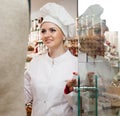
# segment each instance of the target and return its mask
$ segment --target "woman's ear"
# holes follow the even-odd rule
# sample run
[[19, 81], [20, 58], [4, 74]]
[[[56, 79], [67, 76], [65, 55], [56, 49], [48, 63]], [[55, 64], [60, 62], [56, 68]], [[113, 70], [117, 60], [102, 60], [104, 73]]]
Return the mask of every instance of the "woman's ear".
[[65, 35], [64, 37], [63, 35], [63, 43], [65, 43], [66, 39]]
[[67, 40], [66, 39], [65, 35], [64, 37], [63, 35], [63, 41]]

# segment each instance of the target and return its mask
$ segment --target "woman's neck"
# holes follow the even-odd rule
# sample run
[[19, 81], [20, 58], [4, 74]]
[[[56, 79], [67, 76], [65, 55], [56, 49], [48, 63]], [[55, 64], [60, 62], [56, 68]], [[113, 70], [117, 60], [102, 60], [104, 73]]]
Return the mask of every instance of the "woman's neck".
[[65, 53], [66, 51], [66, 49], [64, 48], [60, 48], [62, 49], [49, 49], [48, 54], [51, 58], [55, 58]]

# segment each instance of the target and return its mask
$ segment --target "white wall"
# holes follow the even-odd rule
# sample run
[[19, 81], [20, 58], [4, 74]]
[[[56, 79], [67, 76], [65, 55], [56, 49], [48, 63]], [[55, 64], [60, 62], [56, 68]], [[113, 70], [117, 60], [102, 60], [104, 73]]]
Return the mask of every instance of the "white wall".
[[59, 4], [64, 6], [66, 9], [71, 15], [75, 20], [77, 16], [77, 0], [45, 0], [47, 1], [43, 0], [31, 0], [31, 19], [34, 19], [40, 16], [38, 15], [39, 13], [38, 14], [40, 7], [41, 7], [48, 2], [55, 2]]

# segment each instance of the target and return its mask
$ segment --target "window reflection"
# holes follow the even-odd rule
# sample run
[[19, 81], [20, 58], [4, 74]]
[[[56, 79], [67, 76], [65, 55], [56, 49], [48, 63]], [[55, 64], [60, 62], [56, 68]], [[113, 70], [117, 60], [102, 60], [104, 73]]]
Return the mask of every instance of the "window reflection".
[[[82, 105], [85, 109], [89, 116], [90, 111], [93, 111], [95, 114], [95, 108], [93, 107], [98, 107], [98, 112], [96, 112], [100, 115], [105, 115], [105, 111], [103, 111], [107, 108], [109, 108], [108, 113], [112, 111], [115, 111], [117, 109], [111, 109], [116, 106], [117, 106], [118, 109], [120, 106], [117, 102], [119, 102], [119, 99], [120, 95], [118, 91], [120, 90], [120, 52], [120, 39], [119, 30], [120, 30], [118, 13], [117, 13], [119, 8], [118, 3], [114, 3], [114, 1], [110, 1], [109, 3], [105, 1], [95, 0], [87, 1], [89, 0], [78, 0], [78, 22], [79, 50], [79, 55], [78, 53], [79, 61], [79, 72], [81, 79], [82, 85], [85, 85], [86, 80], [91, 82], [91, 78], [88, 77], [90, 76], [84, 76], [90, 73], [88, 72], [93, 72], [97, 75], [98, 79], [98, 106], [94, 106], [96, 105], [91, 103], [86, 103], [86, 100], [83, 100], [86, 98], [89, 102], [93, 101], [94, 97], [89, 96], [91, 95], [90, 91], [86, 91], [90, 94], [88, 95], [82, 96], [82, 100], [83, 104], [87, 104], [87, 105]], [[117, 104], [113, 103], [113, 99], [117, 101], [116, 103]], [[111, 8], [112, 4], [114, 4], [115, 8]], [[81, 95], [86, 93], [81, 91]], [[116, 114], [120, 112], [115, 112]], [[93, 82], [93, 78], [92, 76], [92, 80]], [[89, 84], [86, 86], [90, 86]]]

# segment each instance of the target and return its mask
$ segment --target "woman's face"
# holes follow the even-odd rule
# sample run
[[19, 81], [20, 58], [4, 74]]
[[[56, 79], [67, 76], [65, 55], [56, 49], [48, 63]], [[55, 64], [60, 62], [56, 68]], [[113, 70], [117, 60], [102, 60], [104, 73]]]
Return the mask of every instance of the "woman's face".
[[44, 22], [41, 26], [41, 38], [43, 42], [49, 49], [54, 48], [60, 48], [58, 47], [63, 46], [63, 41], [64, 35], [60, 28], [56, 25], [52, 23], [48, 22]]

